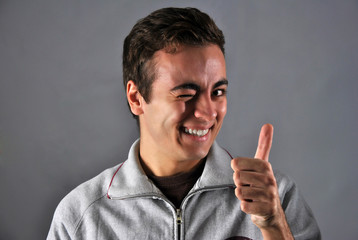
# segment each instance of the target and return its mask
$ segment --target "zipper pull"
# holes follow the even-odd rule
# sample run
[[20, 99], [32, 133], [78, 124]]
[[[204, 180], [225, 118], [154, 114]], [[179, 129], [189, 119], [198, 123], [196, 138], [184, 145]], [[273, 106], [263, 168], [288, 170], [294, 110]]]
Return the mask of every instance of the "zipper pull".
[[177, 219], [177, 224], [180, 225], [182, 224], [182, 214], [181, 209], [177, 209], [176, 212], [177, 217], [176, 221]]

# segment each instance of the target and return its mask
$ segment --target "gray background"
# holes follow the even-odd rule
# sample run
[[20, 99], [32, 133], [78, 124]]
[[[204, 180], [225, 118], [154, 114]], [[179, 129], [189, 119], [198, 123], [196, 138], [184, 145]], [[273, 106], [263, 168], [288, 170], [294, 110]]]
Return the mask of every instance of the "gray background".
[[125, 159], [130, 145], [138, 136], [137, 126], [127, 110], [121, 76], [122, 41], [137, 20], [158, 8], [170, 6], [194, 6], [210, 14], [215, 20], [226, 36], [228, 78], [230, 82], [228, 113], [218, 141], [233, 153], [242, 156], [254, 156], [260, 126], [268, 121], [275, 126], [274, 141], [270, 159], [274, 167], [294, 178], [312, 209], [321, 228], [324, 239], [357, 239], [358, 233], [357, 181], [358, 94], [358, 49], [358, 2], [353, 0], [287, 1], [219, 1], [215, 0], [189, 1], [155, 1], [39, 0], [26, 1], [0, 0], [0, 217], [0, 239], [45, 239], [55, 207], [64, 196], [77, 185]]

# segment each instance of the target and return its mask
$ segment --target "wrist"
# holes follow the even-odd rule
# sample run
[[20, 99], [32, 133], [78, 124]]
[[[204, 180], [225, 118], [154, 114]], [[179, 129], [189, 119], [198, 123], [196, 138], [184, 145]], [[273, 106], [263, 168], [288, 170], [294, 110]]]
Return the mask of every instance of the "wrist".
[[290, 230], [287, 224], [288, 223], [280, 225], [275, 225], [267, 227], [260, 228], [262, 234], [264, 239], [267, 240], [281, 240], [279, 239], [286, 240], [292, 240], [294, 239]]
[[273, 239], [276, 240], [280, 239], [289, 240], [294, 239], [286, 219], [283, 209], [281, 208], [279, 212], [280, 213], [276, 215], [261, 221], [257, 221], [257, 218], [255, 224], [259, 227], [263, 236], [265, 240]]

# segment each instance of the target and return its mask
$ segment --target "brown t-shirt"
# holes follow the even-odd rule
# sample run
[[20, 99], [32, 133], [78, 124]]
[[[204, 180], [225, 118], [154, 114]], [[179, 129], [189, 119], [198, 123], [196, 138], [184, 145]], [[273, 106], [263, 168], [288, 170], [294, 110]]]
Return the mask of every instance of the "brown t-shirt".
[[153, 182], [171, 202], [178, 208], [180, 208], [181, 203], [185, 197], [192, 188], [202, 173], [205, 165], [205, 159], [203, 159], [196, 167], [189, 172], [176, 174], [177, 175], [166, 177], [159, 177], [152, 175], [147, 175]]

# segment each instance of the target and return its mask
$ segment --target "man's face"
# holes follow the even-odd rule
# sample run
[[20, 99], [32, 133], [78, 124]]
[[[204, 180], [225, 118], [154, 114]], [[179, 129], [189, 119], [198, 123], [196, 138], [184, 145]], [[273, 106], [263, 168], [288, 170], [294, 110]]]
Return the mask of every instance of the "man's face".
[[206, 156], [221, 127], [227, 108], [227, 99], [226, 95], [227, 85], [225, 60], [222, 52], [217, 45], [207, 45], [209, 46], [197, 47], [182, 46], [174, 53], [168, 53], [164, 50], [157, 51], [154, 57], [156, 72], [156, 78], [153, 83], [149, 103], [143, 101], [142, 109], [143, 113], [139, 115], [141, 144], [140, 149], [141, 157], [146, 161], [158, 161], [173, 166], [179, 163], [195, 163]]

